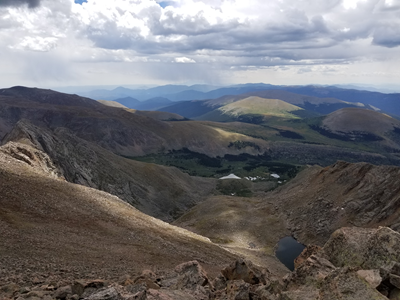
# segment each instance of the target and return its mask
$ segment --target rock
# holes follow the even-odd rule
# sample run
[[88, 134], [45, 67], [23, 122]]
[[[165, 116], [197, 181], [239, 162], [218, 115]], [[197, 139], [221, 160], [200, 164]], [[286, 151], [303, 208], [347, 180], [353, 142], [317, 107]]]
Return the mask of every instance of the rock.
[[142, 291], [140, 291], [132, 295], [132, 293], [130, 296], [124, 297], [122, 297], [126, 300], [145, 300], [147, 299], [146, 294], [146, 290]]
[[380, 275], [380, 271], [378, 270], [360, 270], [358, 271], [357, 272], [358, 276], [362, 278], [368, 282], [371, 286], [375, 288], [379, 286], [382, 281], [382, 277]]
[[250, 284], [241, 279], [239, 280], [232, 280], [228, 281], [227, 286], [227, 295], [228, 299], [237, 300], [250, 300]]
[[23, 296], [30, 299], [35, 297], [38, 298], [42, 299], [45, 296], [49, 293], [48, 291], [34, 290], [36, 291], [31, 291]]
[[81, 296], [84, 292], [84, 291], [86, 284], [84, 281], [80, 280], [75, 280], [72, 285], [72, 294], [78, 294], [76, 295]]
[[13, 296], [20, 288], [17, 284], [13, 283], [9, 283], [11, 284], [7, 284], [0, 287], [0, 294], [3, 294], [9, 297]]
[[251, 286], [250, 287], [250, 299], [255, 300], [273, 300], [277, 299], [273, 293], [271, 293], [270, 288], [270, 286], [262, 285], [253, 285]]
[[307, 258], [319, 252], [322, 248], [318, 246], [314, 245], [310, 245], [306, 247], [302, 252], [294, 261], [294, 265], [295, 269], [299, 267], [299, 265], [303, 263]]
[[54, 292], [53, 297], [57, 299], [62, 299], [62, 300], [67, 298], [67, 296], [72, 295], [72, 290], [71, 286], [67, 285], [69, 286], [64, 286], [59, 288]]
[[135, 284], [131, 285], [125, 286], [125, 289], [128, 293], [133, 294], [137, 294], [142, 292], [146, 292], [147, 288], [145, 284]]
[[93, 280], [86, 283], [85, 288], [88, 288], [89, 287], [98, 289], [104, 287], [108, 286], [107, 285], [107, 282], [105, 280], [97, 279], [95, 280]]
[[395, 288], [395, 289], [392, 290], [388, 296], [389, 299], [392, 300], [400, 300], [400, 289]]
[[156, 283], [150, 280], [151, 279], [144, 278], [140, 278], [134, 281], [135, 284], [144, 284], [147, 288], [156, 289], [160, 289], [160, 286]]
[[320, 293], [321, 299], [328, 300], [333, 299], [354, 300], [377, 299], [375, 300], [383, 299], [381, 300], [388, 299], [380, 293], [373, 287], [365, 282], [357, 273], [348, 268], [341, 268], [343, 269], [338, 269], [333, 272], [326, 278], [321, 286]]
[[30, 292], [32, 290], [28, 287], [22, 287], [19, 292], [21, 294], [26, 294]]
[[340, 228], [333, 233], [331, 237], [323, 247], [323, 252], [332, 263], [338, 267], [348, 266], [359, 267], [367, 269], [392, 268], [394, 264], [400, 262], [400, 234], [387, 227], [380, 227], [377, 229], [353, 228]]
[[[155, 289], [159, 289], [161, 287], [156, 283], [157, 277], [152, 271], [148, 270], [144, 270], [141, 275], [135, 278], [133, 282], [135, 284], [145, 284], [147, 288]], [[129, 280], [125, 282], [125, 285], [128, 281], [129, 283]]]
[[110, 287], [106, 288], [102, 288], [97, 291], [89, 296], [89, 297], [83, 299], [90, 300], [123, 300], [122, 296], [120, 294], [115, 287]]
[[389, 277], [390, 283], [397, 288], [400, 289], [400, 276], [394, 274], [390, 274]]
[[197, 261], [192, 261], [178, 265], [175, 269], [175, 271], [178, 275], [176, 286], [177, 289], [193, 289], [197, 286], [204, 286], [210, 283], [207, 274]]
[[295, 287], [299, 288], [305, 284], [316, 286], [320, 285], [323, 280], [331, 273], [337, 268], [330, 262], [324, 258], [320, 257], [316, 255], [312, 255], [304, 261], [300, 266], [291, 273], [290, 273], [288, 277], [284, 279], [285, 286], [289, 289]]
[[282, 292], [281, 295], [280, 300], [322, 300], [320, 299], [318, 290], [311, 290], [303, 289], [305, 290], [300, 290], [288, 291]]
[[396, 262], [392, 267], [390, 273], [400, 276], [400, 263]]
[[147, 299], [145, 300], [197, 300], [193, 296], [189, 294], [184, 291], [178, 290], [157, 290], [149, 289], [147, 295]]
[[250, 261], [247, 261], [240, 259], [236, 261], [236, 262], [222, 270], [221, 272], [227, 280], [243, 280], [250, 284], [257, 284], [261, 283], [266, 284], [266, 271], [262, 271], [253, 265]]
[[219, 274], [212, 282], [212, 284], [215, 290], [217, 291], [222, 290], [226, 288], [227, 282], [226, 278], [221, 274]]

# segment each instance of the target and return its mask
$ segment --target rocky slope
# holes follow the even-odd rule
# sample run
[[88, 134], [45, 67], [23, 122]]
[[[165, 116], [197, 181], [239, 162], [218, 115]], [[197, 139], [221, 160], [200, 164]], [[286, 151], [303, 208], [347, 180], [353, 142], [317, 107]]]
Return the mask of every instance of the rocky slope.
[[[274, 249], [279, 239], [285, 236], [293, 235], [302, 243], [322, 246], [334, 231], [345, 226], [352, 226], [372, 228], [379, 226], [388, 226], [397, 231], [400, 231], [400, 198], [398, 180], [400, 173], [400, 168], [393, 166], [376, 166], [366, 163], [356, 163], [339, 162], [326, 168], [317, 166], [309, 167], [298, 174], [295, 178], [272, 191], [267, 192], [261, 188], [250, 198], [227, 196], [212, 197], [197, 205], [173, 223], [177, 225], [207, 237], [225, 248], [250, 258], [258, 264], [268, 263], [272, 269]], [[279, 269], [275, 268], [273, 272], [277, 273]], [[263, 185], [262, 182], [253, 185]]]
[[293, 180], [284, 186], [267, 195], [265, 199], [274, 199], [275, 207], [281, 211], [283, 217], [288, 220], [290, 229], [302, 242], [322, 245], [336, 229], [344, 226], [375, 227], [379, 225], [388, 226], [396, 230], [400, 230], [400, 198], [398, 180], [400, 173], [400, 168], [393, 166], [376, 166], [366, 163], [358, 163], [354, 164], [341, 161], [326, 168], [316, 167], [311, 167], [301, 173]]
[[[16, 157], [26, 155], [24, 161], [31, 165], [29, 153], [33, 151], [47, 154], [49, 162], [54, 165], [58, 173], [69, 182], [77, 183], [114, 194], [147, 214], [169, 221], [175, 218], [197, 203], [205, 199], [215, 189], [215, 181], [211, 179], [192, 177], [174, 168], [143, 163], [124, 158], [84, 140], [64, 128], [58, 128], [53, 131], [38, 127], [26, 121], [20, 121], [4, 139], [5, 144], [2, 148], [7, 149], [12, 148]], [[15, 147], [9, 147], [14, 142], [20, 143]], [[35, 150], [27, 150], [25, 145], [30, 146]]]
[[[165, 271], [180, 263], [195, 259], [201, 262], [207, 271], [216, 275], [216, 271], [237, 257], [211, 243], [208, 239], [171, 225], [142, 213], [117, 197], [98, 190], [67, 182], [60, 178], [56, 169], [49, 161], [47, 155], [27, 146], [14, 143], [0, 150], [0, 286], [10, 283], [20, 284], [25, 283], [36, 284], [58, 280], [63, 281], [69, 278], [98, 278], [118, 280], [123, 275], [134, 275], [144, 269]], [[4, 299], [1, 293], [5, 290], [1, 288], [0, 299]], [[15, 152], [20, 147], [23, 151]]]
[[268, 268], [261, 268], [248, 261], [240, 259], [223, 268], [217, 276], [210, 276], [203, 267], [205, 265], [195, 260], [179, 264], [170, 272], [162, 273], [158, 271], [144, 270], [139, 276], [125, 275], [118, 280], [110, 281], [78, 278], [65, 278], [61, 275], [44, 278], [37, 277], [30, 281], [6, 279], [0, 282], [0, 295], [5, 299], [80, 299], [93, 300], [97, 299], [120, 300], [136, 299], [145, 300], [204, 300], [208, 299], [223, 300], [243, 299], [270, 300], [313, 300], [336, 299], [360, 300], [369, 299], [398, 299], [400, 292], [400, 234], [386, 227], [375, 229], [351, 228], [343, 228], [335, 232], [323, 248], [309, 247], [297, 259], [296, 269], [282, 278], [271, 273]]

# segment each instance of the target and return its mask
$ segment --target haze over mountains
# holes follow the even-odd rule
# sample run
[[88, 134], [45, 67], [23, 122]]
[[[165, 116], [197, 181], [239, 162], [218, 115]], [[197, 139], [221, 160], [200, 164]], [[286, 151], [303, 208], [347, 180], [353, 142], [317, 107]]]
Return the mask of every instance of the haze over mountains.
[[[245, 289], [245, 295], [265, 299], [302, 299], [303, 287], [318, 293], [336, 293], [328, 282], [337, 276], [362, 282], [362, 277], [345, 273], [329, 245], [343, 243], [343, 254], [351, 248], [343, 240], [336, 242], [335, 230], [346, 226], [369, 227], [386, 226], [394, 229], [371, 229], [367, 236], [384, 235], [394, 242], [383, 249], [397, 254], [389, 257], [394, 264], [400, 262], [396, 246], [400, 226], [397, 181], [400, 168], [400, 122], [395, 116], [397, 94], [386, 96], [379, 93], [383, 104], [392, 107], [391, 115], [378, 111], [375, 101], [345, 100], [330, 97], [335, 88], [325, 88], [329, 97], [321, 97], [322, 87], [296, 87], [303, 90], [313, 89], [319, 96], [294, 93], [294, 87], [268, 89], [263, 85], [242, 85], [234, 88], [233, 94], [225, 94], [231, 88], [217, 89], [196, 85], [197, 93], [218, 95], [214, 98], [175, 102], [157, 112], [133, 109], [115, 100], [96, 101], [89, 98], [36, 88], [16, 87], [0, 90], [0, 234], [1, 273], [0, 290], [11, 297], [23, 295], [21, 286], [42, 291], [38, 298], [49, 296], [56, 298], [56, 291], [78, 278], [106, 278], [130, 288], [114, 286], [119, 295], [141, 293], [145, 299], [162, 299], [161, 294], [176, 295], [170, 299], [235, 299], [236, 288]], [[289, 276], [288, 282], [280, 279], [288, 270], [274, 256], [275, 248], [281, 237], [293, 235], [302, 242], [324, 246], [325, 255], [320, 253]], [[168, 273], [174, 266], [189, 260], [198, 260], [189, 264], [197, 271], [199, 262], [215, 279], [212, 284], [191, 290], [178, 279]], [[251, 259], [257, 266], [250, 267], [252, 274], [260, 274], [257, 268], [266, 268], [256, 290], [255, 281], [229, 275], [226, 270], [218, 280], [218, 271], [236, 259], [242, 267], [241, 258]], [[376, 286], [368, 282], [359, 289], [383, 299], [398, 288], [386, 278], [399, 276], [394, 269], [387, 270]], [[132, 279], [129, 271], [139, 276], [141, 270], [149, 268], [162, 274], [159, 280], [146, 278], [146, 287], [139, 288], [137, 279]], [[152, 97], [159, 93], [187, 92], [184, 87], [169, 86], [153, 90]], [[57, 275], [60, 281], [53, 289], [43, 285], [47, 272]], [[311, 270], [328, 267], [316, 280]], [[147, 104], [171, 103], [163, 98], [155, 98]], [[350, 233], [349, 240], [367, 232], [362, 229]], [[218, 179], [232, 173], [242, 179]], [[152, 289], [162, 287], [158, 298]], [[365, 255], [369, 258], [376, 254], [372, 250]], [[383, 261], [374, 267], [384, 266]], [[304, 278], [314, 278], [306, 283]]]

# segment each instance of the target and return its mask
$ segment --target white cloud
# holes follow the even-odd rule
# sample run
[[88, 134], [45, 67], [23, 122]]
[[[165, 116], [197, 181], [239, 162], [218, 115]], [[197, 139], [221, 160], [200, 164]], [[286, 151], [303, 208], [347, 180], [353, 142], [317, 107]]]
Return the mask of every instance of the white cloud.
[[35, 51], [47, 52], [57, 47], [57, 40], [59, 39], [52, 37], [24, 37], [22, 41], [17, 45], [14, 47], [12, 46], [9, 48], [14, 49], [12, 48], [19, 49], [23, 49]]
[[[362, 61], [372, 61], [377, 67], [382, 61], [391, 59], [392, 64], [400, 68], [397, 53], [400, 42], [400, 0], [296, 0], [273, 0], [269, 1], [255, 0], [174, 0], [166, 1], [144, 0], [89, 0], [81, 5], [75, 4], [73, 0], [41, 0], [39, 5], [32, 9], [28, 5], [0, 7], [0, 50], [11, 48], [24, 64], [33, 65], [27, 58], [30, 51], [39, 51], [51, 56], [53, 61], [58, 58], [68, 70], [65, 74], [77, 73], [77, 76], [65, 76], [70, 80], [88, 73], [88, 65], [92, 74], [98, 74], [95, 70], [118, 70], [126, 75], [129, 69], [142, 69], [147, 64], [146, 78], [129, 73], [132, 80], [172, 80], [167, 71], [157, 74], [156, 64], [163, 65], [162, 69], [184, 65], [173, 78], [180, 81], [183, 72], [203, 74], [208, 71], [211, 76], [204, 76], [215, 80], [231, 69], [230, 79], [243, 78], [244, 71], [254, 75], [269, 72], [291, 72], [292, 76], [303, 75], [297, 79], [304, 82], [304, 75], [316, 72], [329, 75], [329, 81], [335, 72], [322, 72], [333, 66], [358, 64]], [[100, 76], [93, 75], [92, 79], [85, 77], [93, 85]], [[110, 74], [110, 80], [128, 78]], [[8, 72], [16, 72], [10, 69], [2, 69], [2, 76]], [[119, 68], [109, 68], [112, 63], [118, 64]], [[39, 2], [31, 1], [32, 5]]]
[[196, 63], [196, 61], [192, 59], [185, 57], [178, 57], [174, 59], [175, 62], [180, 63]]

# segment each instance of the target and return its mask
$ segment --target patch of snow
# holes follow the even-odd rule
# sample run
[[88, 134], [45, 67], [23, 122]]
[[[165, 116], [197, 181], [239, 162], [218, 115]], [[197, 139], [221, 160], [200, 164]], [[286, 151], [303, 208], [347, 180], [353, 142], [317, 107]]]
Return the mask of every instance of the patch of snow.
[[277, 179], [281, 177], [279, 175], [274, 173], [275, 174], [270, 174], [270, 176], [276, 178]]
[[219, 178], [222, 179], [242, 179], [234, 174], [230, 174], [230, 175]]

